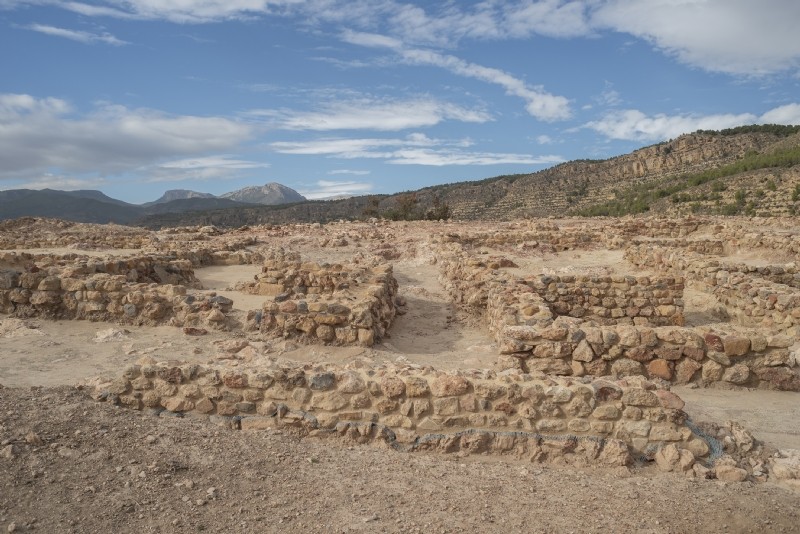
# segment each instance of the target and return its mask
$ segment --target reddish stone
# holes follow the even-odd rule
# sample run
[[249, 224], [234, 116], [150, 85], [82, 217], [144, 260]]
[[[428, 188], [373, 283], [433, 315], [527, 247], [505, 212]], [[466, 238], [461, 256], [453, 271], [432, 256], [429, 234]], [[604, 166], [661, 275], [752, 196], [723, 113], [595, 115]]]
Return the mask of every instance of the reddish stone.
[[508, 402], [502, 402], [495, 405], [494, 409], [497, 411], [502, 412], [509, 416], [516, 412], [515, 408]]
[[647, 368], [648, 374], [652, 377], [657, 377], [666, 380], [671, 380], [672, 376], [672, 368], [669, 361], [662, 359], [655, 359], [648, 363]]
[[184, 335], [197, 336], [205, 335], [209, 332], [206, 329], [194, 327], [187, 327], [183, 328], [183, 330]]
[[785, 367], [767, 367], [755, 369], [755, 372], [759, 379], [767, 382], [780, 390], [789, 391], [800, 391], [800, 375], [793, 370]]
[[682, 347], [668, 347], [664, 346], [659, 348], [655, 350], [655, 354], [659, 357], [665, 360], [675, 361], [680, 359], [682, 354]]
[[705, 356], [705, 351], [701, 348], [689, 347], [687, 346], [683, 348], [683, 355], [694, 360], [698, 361], [698, 362], [703, 360]]
[[640, 346], [632, 348], [625, 351], [625, 356], [630, 359], [639, 362], [646, 362], [652, 360], [654, 356], [652, 351], [648, 348], [644, 346]]
[[664, 390], [656, 390], [655, 392], [664, 408], [676, 410], [681, 410], [685, 407], [685, 402], [677, 395], [670, 391]]
[[243, 388], [248, 387], [248, 379], [246, 374], [240, 373], [231, 373], [223, 376], [223, 382], [226, 387], [233, 388]]
[[722, 352], [724, 351], [724, 347], [721, 337], [711, 332], [705, 334], [704, 340], [708, 348], [715, 351]]
[[724, 346], [724, 351], [727, 356], [743, 356], [750, 350], [750, 340], [748, 337], [731, 335], [732, 336], [726, 336], [723, 342]]
[[279, 308], [280, 312], [285, 313], [296, 313], [298, 309], [296, 302], [292, 301], [285, 301], [280, 304]]

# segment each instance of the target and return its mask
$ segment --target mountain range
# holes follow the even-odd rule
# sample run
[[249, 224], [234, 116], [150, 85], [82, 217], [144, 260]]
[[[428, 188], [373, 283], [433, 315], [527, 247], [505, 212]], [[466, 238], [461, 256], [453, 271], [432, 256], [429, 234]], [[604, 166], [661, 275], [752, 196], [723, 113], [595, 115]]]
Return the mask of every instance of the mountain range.
[[360, 196], [336, 200], [312, 201], [274, 206], [251, 206], [234, 210], [221, 209], [179, 214], [152, 215], [139, 222], [150, 228], [186, 225], [210, 225], [236, 227], [246, 225], [328, 221], [377, 217], [392, 219], [444, 218], [498, 220], [557, 216], [620, 216], [646, 213], [679, 216], [691, 214], [782, 216], [800, 214], [800, 126], [753, 125], [718, 131], [699, 131], [605, 160], [575, 160], [533, 173], [498, 176], [476, 181], [466, 181], [434, 186], [397, 194]]
[[250, 187], [217, 196], [185, 190], [167, 191], [160, 199], [143, 205], [133, 205], [111, 198], [98, 191], [13, 190], [0, 192], [0, 220], [26, 216], [43, 216], [83, 222], [134, 224], [151, 228], [190, 225], [214, 225], [232, 227], [257, 224], [274, 224], [382, 217], [392, 219], [489, 219], [504, 220], [533, 217], [595, 215], [622, 216], [647, 212], [675, 216], [694, 213], [767, 216], [800, 214], [800, 126], [754, 125], [719, 131], [699, 131], [605, 160], [575, 160], [533, 173], [498, 176], [477, 181], [466, 181], [428, 187], [415, 191], [386, 195], [370, 195], [310, 202], [297, 192], [279, 184]]
[[166, 191], [158, 200], [139, 205], [132, 204], [109, 197], [100, 191], [92, 190], [63, 191], [50, 189], [37, 190], [23, 189], [0, 191], [0, 220], [28, 216], [49, 217], [79, 222], [133, 224], [148, 217], [172, 213], [182, 214], [187, 212], [249, 207], [256, 205], [277, 205], [292, 202], [303, 202], [305, 198], [294, 190], [278, 183], [270, 183], [263, 186], [248, 187], [219, 196], [190, 190], [180, 189]]

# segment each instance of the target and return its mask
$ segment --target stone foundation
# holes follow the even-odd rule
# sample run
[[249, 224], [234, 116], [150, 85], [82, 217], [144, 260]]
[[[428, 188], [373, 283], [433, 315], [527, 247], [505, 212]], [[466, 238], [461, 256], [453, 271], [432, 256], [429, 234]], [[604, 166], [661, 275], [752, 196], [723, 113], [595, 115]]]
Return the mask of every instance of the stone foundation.
[[743, 326], [752, 327], [761, 327], [773, 332], [779, 331], [794, 336], [800, 335], [800, 274], [794, 264], [756, 267], [743, 264], [730, 263], [677, 249], [646, 245], [637, 245], [626, 250], [625, 258], [636, 265], [666, 272], [683, 273], [687, 280], [699, 289], [715, 296], [726, 308], [732, 319]]
[[238, 285], [237, 289], [246, 293], [271, 296], [260, 311], [251, 312], [248, 317], [248, 327], [276, 337], [329, 344], [371, 346], [384, 336], [394, 320], [396, 312], [395, 301], [398, 285], [392, 274], [392, 267], [388, 265], [372, 267], [350, 264], [346, 265], [338, 264], [332, 265], [301, 261], [297, 258], [282, 258], [266, 260], [261, 271], [254, 282]]
[[547, 456], [578, 455], [591, 462], [625, 465], [634, 457], [650, 458], [666, 444], [674, 444], [700, 458], [710, 455], [709, 445], [687, 426], [682, 402], [677, 396], [640, 377], [621, 380], [551, 377], [514, 372], [468, 371], [456, 375], [418, 367], [374, 367], [358, 362], [342, 367], [320, 365], [312, 368], [272, 363], [266, 366], [248, 369], [144, 360], [126, 369], [120, 378], [97, 387], [95, 397], [130, 408], [201, 414], [217, 422], [250, 430], [282, 425], [298, 426], [310, 432], [348, 435], [362, 442], [380, 438], [405, 450], [438, 450], [444, 452], [514, 452]]

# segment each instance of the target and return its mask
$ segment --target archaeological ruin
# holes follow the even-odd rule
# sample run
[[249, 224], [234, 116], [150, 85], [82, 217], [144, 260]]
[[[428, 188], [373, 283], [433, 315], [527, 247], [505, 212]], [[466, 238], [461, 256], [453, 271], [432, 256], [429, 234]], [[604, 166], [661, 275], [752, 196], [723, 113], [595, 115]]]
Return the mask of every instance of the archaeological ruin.
[[[285, 426], [310, 436], [338, 436], [357, 442], [377, 442], [401, 451], [512, 455], [542, 462], [613, 465], [653, 461], [662, 469], [702, 477], [763, 481], [774, 474], [751, 435], [736, 423], [720, 426], [691, 420], [671, 387], [762, 389], [800, 392], [800, 270], [800, 238], [791, 219], [697, 218], [535, 219], [512, 222], [350, 222], [242, 227], [228, 231], [213, 227], [186, 227], [157, 231], [88, 225], [30, 218], [0, 223], [0, 312], [4, 318], [102, 322], [121, 328], [174, 327], [182, 336], [213, 337], [218, 356], [199, 363], [180, 354], [142, 356], [116, 373], [90, 382], [94, 398], [130, 409], [207, 419], [213, 424], [242, 431]], [[426, 335], [425, 329], [472, 329], [481, 340], [480, 351], [466, 350], [459, 364], [443, 366], [432, 349], [426, 359], [408, 360], [393, 340]], [[213, 290], [204, 286], [204, 271], [249, 266], [250, 275]], [[782, 478], [800, 479], [798, 470], [777, 468]], [[432, 307], [430, 293], [441, 290], [443, 302]], [[284, 356], [288, 353], [316, 354], [303, 361]], [[441, 311], [440, 316], [421, 314], [422, 308]], [[415, 331], [404, 334], [416, 312]]]

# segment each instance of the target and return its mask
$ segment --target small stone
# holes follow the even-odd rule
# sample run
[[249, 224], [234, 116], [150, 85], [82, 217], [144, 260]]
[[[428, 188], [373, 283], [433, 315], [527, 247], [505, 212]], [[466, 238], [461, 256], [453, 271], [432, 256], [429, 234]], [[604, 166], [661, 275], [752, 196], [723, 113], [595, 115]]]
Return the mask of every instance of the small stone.
[[709, 350], [707, 354], [708, 358], [713, 361], [719, 364], [727, 367], [731, 365], [731, 361], [729, 357], [723, 352], [711, 350]]
[[408, 397], [425, 397], [430, 391], [427, 381], [421, 377], [410, 377], [405, 380], [406, 388], [406, 393]]
[[659, 399], [663, 407], [669, 409], [681, 410], [685, 407], [685, 402], [677, 395], [670, 391], [664, 390], [656, 390], [655, 393]]
[[1, 456], [6, 459], [13, 459], [16, 455], [16, 450], [14, 445], [10, 444], [5, 446], [2, 450]]
[[680, 451], [675, 444], [670, 444], [658, 450], [655, 456], [656, 463], [660, 470], [665, 472], [669, 472], [673, 471], [680, 461]]
[[642, 389], [627, 389], [622, 396], [622, 402], [629, 406], [644, 406], [651, 407], [658, 406], [660, 403], [659, 397], [653, 392]]
[[465, 393], [468, 391], [470, 384], [463, 376], [444, 375], [435, 379], [430, 386], [432, 394], [437, 397], [457, 396]]
[[744, 469], [729, 465], [720, 465], [715, 468], [716, 477], [719, 480], [727, 482], [744, 482], [748, 476], [748, 472]]
[[32, 431], [29, 431], [25, 437], [25, 441], [29, 444], [39, 446], [43, 445], [43, 441], [39, 435]]
[[729, 357], [742, 356], [748, 352], [750, 348], [750, 338], [742, 336], [731, 335], [724, 338], [723, 343], [725, 355]]
[[711, 350], [720, 352], [724, 350], [724, 346], [721, 337], [713, 333], [708, 333], [704, 335], [704, 340], [708, 348]]
[[310, 378], [309, 385], [310, 388], [316, 390], [327, 390], [333, 388], [336, 382], [335, 375], [329, 371], [324, 373], [319, 373], [314, 375]]
[[406, 385], [400, 378], [392, 376], [384, 377], [381, 382], [381, 390], [387, 397], [392, 398], [402, 396], [405, 392]]
[[750, 374], [749, 368], [743, 364], [737, 364], [727, 369], [724, 373], [722, 379], [727, 382], [740, 385], [745, 383], [748, 381]]
[[658, 358], [651, 361], [646, 365], [649, 376], [661, 378], [665, 380], [671, 380], [672, 376], [672, 370], [668, 361], [663, 359]]

